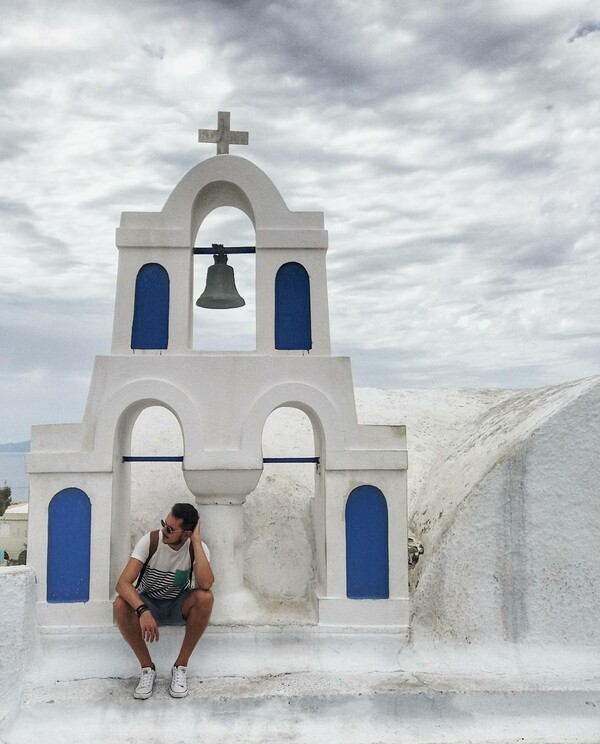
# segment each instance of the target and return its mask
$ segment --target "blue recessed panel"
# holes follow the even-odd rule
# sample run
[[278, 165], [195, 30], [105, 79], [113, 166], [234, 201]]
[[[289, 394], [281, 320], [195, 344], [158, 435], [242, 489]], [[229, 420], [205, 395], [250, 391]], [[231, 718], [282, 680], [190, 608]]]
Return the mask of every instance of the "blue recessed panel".
[[168, 345], [169, 307], [170, 296], [169, 277], [167, 271], [160, 264], [153, 263], [142, 266], [136, 278], [135, 294], [134, 315], [132, 327], [131, 349], [166, 349]]
[[356, 487], [351, 493], [346, 504], [345, 520], [346, 528], [346, 561], [347, 597], [354, 599], [384, 599], [389, 598], [388, 516], [386, 499], [379, 489], [370, 485]]
[[308, 350], [312, 348], [310, 295], [310, 280], [306, 269], [294, 261], [281, 266], [277, 273], [275, 281], [275, 348], [281, 350]]
[[47, 589], [47, 601], [56, 603], [75, 602], [85, 602], [89, 600], [90, 571], [91, 512], [90, 500], [84, 492], [76, 488], [69, 488], [61, 491], [54, 496], [49, 505], [48, 524]]

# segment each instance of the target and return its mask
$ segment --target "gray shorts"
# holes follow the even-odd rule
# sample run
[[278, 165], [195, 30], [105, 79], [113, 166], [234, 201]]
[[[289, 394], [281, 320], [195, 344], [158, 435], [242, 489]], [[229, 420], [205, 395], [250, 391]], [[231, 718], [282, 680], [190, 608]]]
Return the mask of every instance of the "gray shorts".
[[182, 606], [186, 596], [193, 590], [186, 590], [173, 599], [166, 599], [162, 600], [153, 598], [144, 593], [140, 593], [140, 598], [148, 607], [158, 625], [185, 625], [186, 621], [182, 614]]

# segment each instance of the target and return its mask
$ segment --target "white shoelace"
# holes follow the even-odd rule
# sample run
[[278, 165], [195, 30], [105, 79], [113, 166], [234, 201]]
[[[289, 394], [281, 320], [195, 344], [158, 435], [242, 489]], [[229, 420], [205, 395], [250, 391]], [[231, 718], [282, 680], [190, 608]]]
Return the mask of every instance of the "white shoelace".
[[154, 671], [150, 668], [144, 668], [138, 685], [138, 689], [141, 688], [151, 688], [152, 686], [154, 675]]
[[173, 686], [179, 686], [186, 687], [186, 667], [180, 666], [173, 668]]

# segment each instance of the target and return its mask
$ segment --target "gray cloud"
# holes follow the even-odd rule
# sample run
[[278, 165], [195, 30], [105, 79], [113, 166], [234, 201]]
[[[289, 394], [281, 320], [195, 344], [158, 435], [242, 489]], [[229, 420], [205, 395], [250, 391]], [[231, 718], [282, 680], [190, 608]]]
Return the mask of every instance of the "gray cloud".
[[590, 34], [596, 33], [600, 31], [600, 22], [595, 21], [591, 21], [580, 24], [576, 30], [568, 40], [570, 43], [577, 39], [582, 38]]
[[152, 44], [145, 43], [141, 46], [143, 50], [149, 57], [163, 60], [166, 53], [166, 49], [163, 46]]
[[[345, 1], [150, 2], [109, 0], [101, 5], [67, 0], [59, 5], [26, 0], [7, 9], [0, 80], [3, 97], [0, 144], [0, 242], [3, 258], [1, 288], [4, 416], [0, 440], [26, 439], [32, 422], [80, 420], [94, 354], [108, 350], [117, 259], [113, 236], [121, 210], [159, 210], [177, 181], [198, 161], [214, 154], [214, 147], [196, 143], [196, 129], [216, 126], [216, 110], [231, 110], [233, 128], [250, 130], [250, 147], [231, 150], [255, 161], [273, 179], [291, 210], [323, 210], [330, 236], [328, 263], [332, 333], [336, 353], [351, 353], [358, 385], [543, 385], [597, 372], [600, 360], [594, 321], [600, 311], [598, 237], [600, 230], [599, 152], [595, 77], [588, 72], [600, 63], [597, 43], [564, 44], [569, 33], [578, 40], [598, 30], [595, 22], [580, 23], [588, 6], [581, 0], [542, 4], [449, 2], [400, 5], [389, 0], [367, 6]], [[196, 344], [246, 346], [253, 338], [253, 312], [250, 307], [227, 325], [196, 316]], [[198, 239], [248, 240], [252, 226], [215, 213]], [[252, 303], [253, 270], [240, 263], [237, 283]], [[197, 265], [197, 285], [205, 269]]]

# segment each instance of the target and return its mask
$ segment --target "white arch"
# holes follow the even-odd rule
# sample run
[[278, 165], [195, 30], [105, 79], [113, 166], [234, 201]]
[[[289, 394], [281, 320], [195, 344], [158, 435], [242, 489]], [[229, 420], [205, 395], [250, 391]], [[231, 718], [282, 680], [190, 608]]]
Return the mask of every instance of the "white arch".
[[94, 443], [110, 443], [114, 446], [119, 440], [123, 442], [123, 435], [127, 436], [126, 430], [130, 431], [137, 416], [144, 408], [156, 405], [165, 407], [172, 412], [180, 424], [185, 449], [199, 453], [204, 450], [204, 434], [201, 416], [193, 399], [174, 385], [163, 380], [148, 378], [144, 378], [129, 383], [120, 388], [99, 405], [96, 420], [90, 427], [89, 449], [93, 449]]
[[289, 210], [277, 188], [263, 171], [245, 158], [227, 155], [219, 155], [196, 164], [178, 183], [167, 200], [161, 212], [122, 212], [120, 226], [117, 230], [117, 246], [191, 247], [200, 224], [206, 215], [219, 206], [232, 206], [241, 209], [251, 220], [257, 232], [257, 248], [263, 243], [269, 246], [270, 240], [266, 233], [261, 235], [261, 231], [274, 231], [273, 242], [281, 247], [281, 231], [310, 231], [310, 240], [300, 239], [300, 243], [313, 247], [326, 247], [327, 240], [322, 212], [293, 212]]
[[262, 457], [262, 433], [266, 420], [275, 409], [282, 407], [294, 407], [303, 411], [309, 417], [320, 446], [321, 454], [325, 454], [326, 449], [344, 450], [344, 422], [332, 401], [321, 391], [307, 384], [301, 383], [284, 383], [275, 386], [261, 396], [248, 411], [242, 424], [242, 433], [241, 450], [245, 452], [253, 452], [257, 461]]
[[243, 158], [235, 156], [216, 156], [194, 166], [178, 183], [167, 200], [161, 212], [167, 224], [184, 226], [200, 196], [206, 201], [208, 206], [206, 214], [217, 206], [234, 206], [240, 208], [252, 221], [256, 229], [279, 227], [304, 227], [304, 224], [297, 224], [294, 213], [288, 209], [279, 191], [265, 173], [253, 163]]

